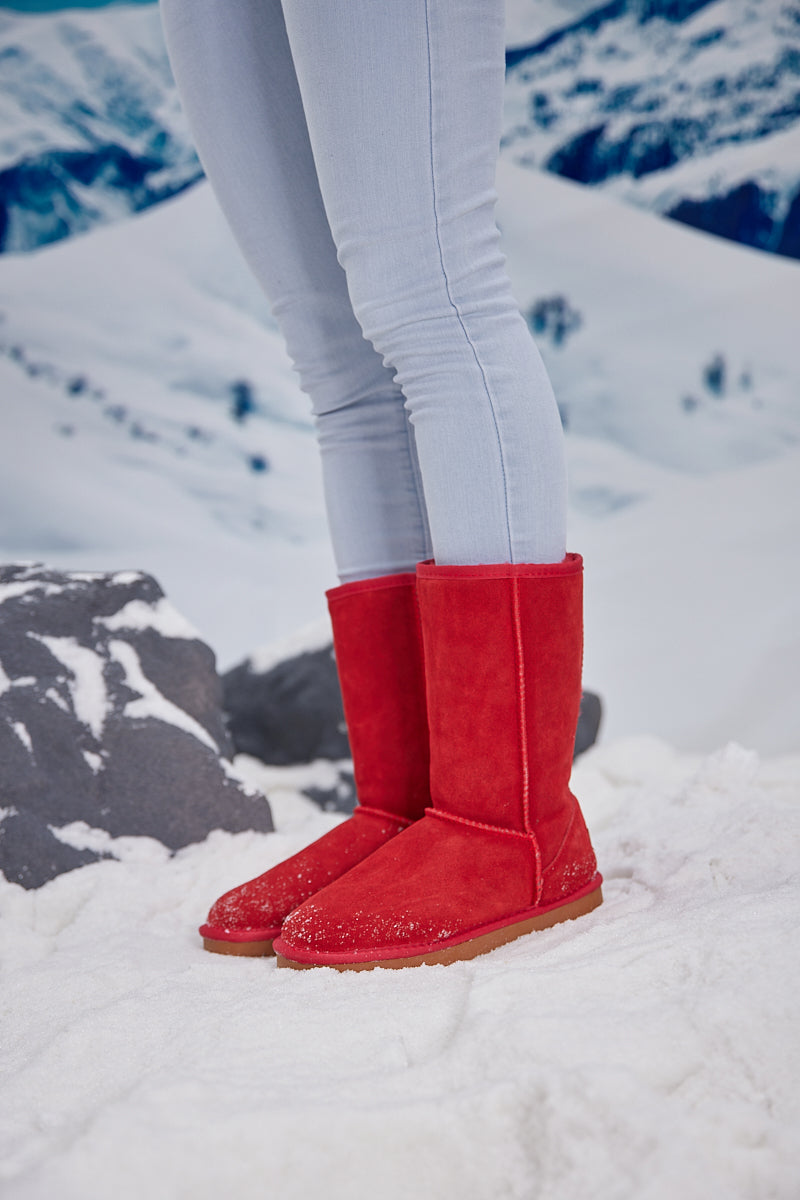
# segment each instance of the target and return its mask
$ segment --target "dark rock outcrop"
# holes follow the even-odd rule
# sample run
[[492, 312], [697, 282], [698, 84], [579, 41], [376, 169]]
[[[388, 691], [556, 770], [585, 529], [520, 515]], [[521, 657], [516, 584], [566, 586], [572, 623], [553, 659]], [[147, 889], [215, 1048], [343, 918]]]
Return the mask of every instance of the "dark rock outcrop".
[[665, 215], [701, 230], [719, 235], [758, 249], [773, 251], [791, 257], [800, 258], [800, 190], [795, 194], [784, 215], [776, 216], [780, 209], [780, 197], [773, 191], [766, 190], [753, 181], [746, 181], [725, 193], [701, 199], [684, 198], [667, 211]]
[[[258, 671], [249, 658], [223, 675], [223, 705], [235, 749], [271, 765], [286, 766], [310, 763], [318, 759], [332, 760], [338, 768], [339, 781], [333, 789], [305, 788], [304, 793], [327, 810], [351, 812], [356, 799], [352, 777], [345, 764], [351, 758], [332, 644], [320, 649], [306, 651], [279, 662], [265, 671]], [[601, 701], [597, 695], [586, 691], [582, 697], [575, 747], [576, 756], [590, 747], [597, 739], [602, 713]]]
[[222, 677], [223, 703], [230, 734], [237, 752], [248, 754], [266, 763], [279, 766], [313, 762], [317, 759], [341, 760], [351, 757], [332, 645], [320, 649], [304, 652], [278, 663], [263, 673], [257, 672], [249, 658], [230, 670]]
[[213, 654], [168, 603], [155, 580], [140, 572], [95, 573], [59, 572], [40, 566], [0, 566], [0, 867], [8, 879], [35, 888], [57, 874], [114, 852], [110, 839], [126, 835], [148, 836], [173, 850], [204, 838], [213, 829], [269, 831], [273, 826], [267, 800], [245, 788], [230, 772], [231, 744], [223, 721]]
[[32, 249], [87, 230], [107, 220], [137, 212], [179, 193], [203, 177], [199, 164], [188, 162], [182, 170], [166, 170], [164, 160], [155, 155], [142, 154], [136, 156], [123, 146], [108, 144], [84, 151], [50, 149], [37, 156], [25, 158], [0, 171], [0, 251]]

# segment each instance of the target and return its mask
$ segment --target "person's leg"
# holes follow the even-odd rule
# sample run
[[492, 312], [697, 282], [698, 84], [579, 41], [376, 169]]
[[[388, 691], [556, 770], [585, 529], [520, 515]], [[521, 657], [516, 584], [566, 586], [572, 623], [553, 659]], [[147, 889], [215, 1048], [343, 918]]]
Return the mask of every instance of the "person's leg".
[[290, 913], [275, 944], [279, 966], [351, 969], [441, 963], [472, 957], [521, 935], [590, 912], [601, 902], [601, 879], [580, 809], [568, 786], [580, 697], [582, 564], [578, 555], [565, 556], [565, 476], [560, 421], [546, 373], [511, 296], [494, 224], [494, 181], [503, 75], [503, 0], [343, 0], [331, 7], [317, 0], [282, 0], [324, 201], [355, 312], [367, 336], [397, 371], [416, 435], [436, 562], [417, 567], [430, 741], [431, 805], [419, 821]]
[[504, 68], [503, 0], [344, 0], [332, 6], [316, 0], [283, 0], [284, 14], [326, 211], [356, 316], [368, 338], [398, 374], [416, 436], [435, 559], [438, 564], [559, 561], [564, 557], [566, 493], [562, 433], [555, 399], [543, 363], [511, 295], [494, 216], [494, 175], [499, 140]]
[[321, 451], [327, 512], [339, 577], [344, 582], [409, 571], [431, 551], [414, 441], [400, 390], [353, 315], [344, 272], [338, 263], [320, 192], [279, 0], [161, 0], [161, 14], [171, 64], [203, 166], [245, 257], [268, 296], [313, 409]]
[[279, 0], [161, 0], [161, 10], [172, 66], [203, 165], [246, 259], [269, 297], [312, 405], [321, 447], [327, 509], [341, 585], [327, 594], [359, 803], [353, 816], [288, 860], [218, 898], [201, 930], [207, 950], [230, 954], [267, 955], [286, 915], [314, 892], [354, 866], [420, 816], [429, 800], [428, 747], [424, 675], [414, 566], [431, 552], [418, 465], [401, 391], [355, 319], [322, 204]]
[[327, 592], [336, 657], [359, 802], [352, 816], [282, 863], [232, 889], [214, 902], [200, 931], [206, 950], [229, 954], [262, 955], [272, 952], [272, 943], [288, 913], [384, 845], [421, 817], [430, 801], [429, 748], [421, 631], [414, 573], [405, 573], [341, 585]]

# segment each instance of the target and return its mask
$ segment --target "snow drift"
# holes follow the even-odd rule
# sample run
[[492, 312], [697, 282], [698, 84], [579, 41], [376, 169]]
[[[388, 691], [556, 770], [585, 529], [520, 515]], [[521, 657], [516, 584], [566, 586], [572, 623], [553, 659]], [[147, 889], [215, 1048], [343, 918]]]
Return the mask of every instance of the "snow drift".
[[605, 904], [590, 916], [520, 940], [485, 957], [456, 965], [342, 975], [331, 970], [277, 971], [273, 961], [226, 959], [204, 953], [194, 928], [217, 893], [289, 854], [337, 820], [290, 792], [270, 791], [278, 834], [219, 834], [174, 856], [146, 839], [131, 839], [124, 860], [90, 865], [32, 892], [0, 883], [5, 1011], [0, 1066], [7, 1080], [0, 1101], [0, 1176], [6, 1200], [103, 1200], [112, 1192], [122, 1200], [275, 1196], [447, 1200], [583, 1200], [658, 1200], [724, 1198], [791, 1200], [797, 1195], [800, 1046], [794, 1009], [800, 959], [797, 930], [800, 758], [764, 761], [734, 744], [707, 758], [680, 756], [655, 739], [634, 739], [591, 750], [573, 772], [605, 877]]

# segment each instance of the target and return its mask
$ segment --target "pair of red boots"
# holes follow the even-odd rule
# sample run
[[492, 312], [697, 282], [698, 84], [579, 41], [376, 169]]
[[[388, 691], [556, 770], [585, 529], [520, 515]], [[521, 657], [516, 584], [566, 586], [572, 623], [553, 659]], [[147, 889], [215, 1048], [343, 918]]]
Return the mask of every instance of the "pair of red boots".
[[359, 802], [352, 817], [288, 860], [217, 899], [200, 931], [208, 951], [254, 955], [277, 953], [279, 966], [359, 969], [441, 963], [471, 958], [526, 933], [587, 913], [601, 903], [601, 879], [580, 807], [568, 788], [581, 692], [582, 644], [582, 560], [569, 554], [561, 564], [448, 567], [421, 563], [416, 572], [346, 584], [327, 593]]

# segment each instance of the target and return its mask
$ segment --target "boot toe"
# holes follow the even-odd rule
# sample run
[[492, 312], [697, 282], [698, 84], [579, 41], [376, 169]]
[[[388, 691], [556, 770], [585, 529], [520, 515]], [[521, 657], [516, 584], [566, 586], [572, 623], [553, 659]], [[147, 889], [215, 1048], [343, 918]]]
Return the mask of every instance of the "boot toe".
[[535, 861], [528, 845], [522, 839], [490, 830], [475, 830], [428, 815], [346, 875], [301, 904], [285, 921], [275, 950], [286, 959], [323, 965], [426, 955], [451, 942], [469, 938], [473, 930], [491, 922], [503, 921], [530, 906], [535, 886]]
[[339, 824], [298, 853], [259, 876], [230, 890], [216, 900], [209, 911], [207, 924], [201, 927], [201, 934], [208, 939], [245, 938], [254, 940], [276, 936], [287, 916], [312, 895], [345, 873], [396, 835], [404, 822], [356, 810], [355, 816]]

